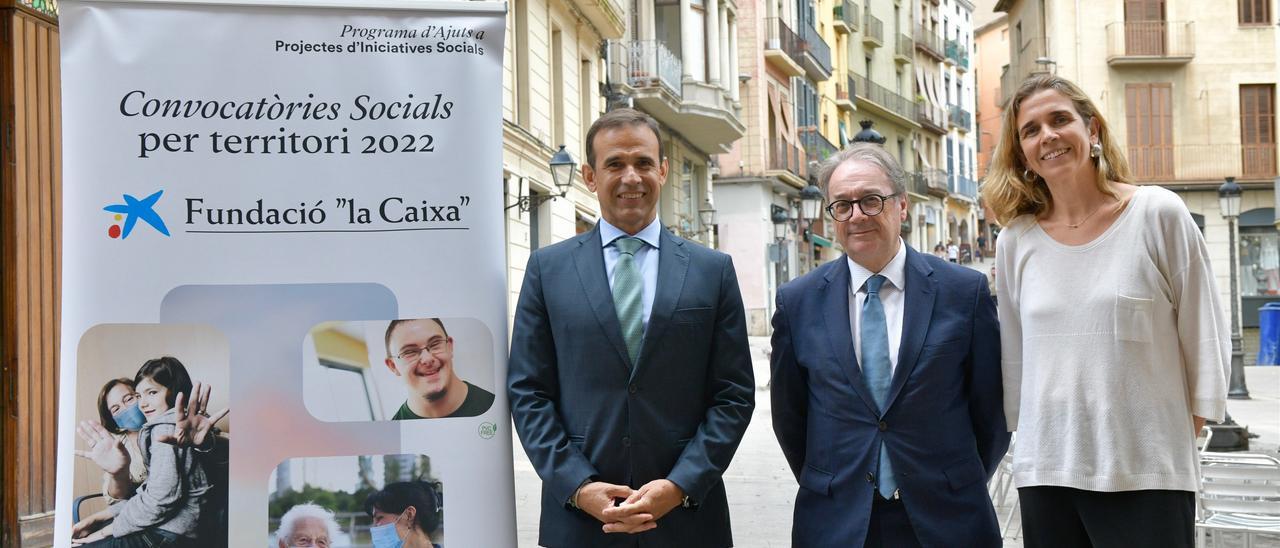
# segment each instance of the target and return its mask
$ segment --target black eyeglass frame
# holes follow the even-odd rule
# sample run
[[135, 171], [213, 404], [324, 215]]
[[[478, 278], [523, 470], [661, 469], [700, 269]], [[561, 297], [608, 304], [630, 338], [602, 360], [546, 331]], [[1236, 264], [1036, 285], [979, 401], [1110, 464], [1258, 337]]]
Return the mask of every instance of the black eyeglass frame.
[[[853, 206], [856, 206], [865, 216], [876, 216], [880, 214], [884, 211], [884, 207], [888, 200], [895, 198], [903, 194], [902, 192], [896, 192], [890, 195], [870, 194], [856, 200], [835, 200], [829, 203], [824, 209], [832, 219], [839, 222], [843, 222], [849, 220], [853, 215]], [[836, 215], [834, 208], [842, 202], [850, 205], [849, 214], [843, 218]], [[880, 200], [880, 208], [873, 212], [868, 211], [864, 205], [863, 201], [872, 198]]]

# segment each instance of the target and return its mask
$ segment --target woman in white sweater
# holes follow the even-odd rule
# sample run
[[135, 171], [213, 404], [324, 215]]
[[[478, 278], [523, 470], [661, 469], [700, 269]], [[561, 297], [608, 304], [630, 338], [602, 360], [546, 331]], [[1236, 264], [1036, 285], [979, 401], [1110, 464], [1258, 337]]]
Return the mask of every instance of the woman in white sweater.
[[1160, 187], [1129, 185], [1129, 168], [1118, 143], [1091, 100], [1075, 84], [1052, 75], [1024, 81], [1009, 104], [982, 197], [1005, 227], [997, 242], [997, 292], [1001, 331], [1006, 418], [1011, 431], [1017, 431], [1012, 469], [1021, 500], [1026, 546], [1192, 546], [1194, 532], [1194, 495], [1199, 481], [1195, 436], [1205, 419], [1223, 419], [1230, 339], [1203, 238], [1180, 197]]

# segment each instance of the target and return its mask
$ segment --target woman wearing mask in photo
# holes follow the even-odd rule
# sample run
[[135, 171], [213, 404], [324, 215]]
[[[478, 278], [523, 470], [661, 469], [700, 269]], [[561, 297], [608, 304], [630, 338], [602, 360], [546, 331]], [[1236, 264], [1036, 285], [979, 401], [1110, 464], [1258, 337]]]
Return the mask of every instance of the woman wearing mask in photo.
[[[148, 476], [131, 498], [84, 519], [73, 527], [73, 545], [86, 545], [102, 548], [121, 548], [171, 546], [205, 546], [201, 534], [201, 511], [205, 509], [211, 486], [198, 453], [208, 449], [194, 444], [198, 439], [211, 447], [216, 436], [209, 435], [211, 425], [228, 413], [225, 409], [213, 417], [206, 417], [203, 406], [207, 401], [207, 387], [194, 386], [186, 369], [177, 358], [163, 357], [147, 361], [135, 376], [134, 385], [138, 395], [139, 409], [147, 420], [139, 434], [139, 444]], [[92, 529], [108, 521], [112, 522], [96, 531]], [[188, 394], [198, 394], [188, 401]]]
[[438, 492], [430, 483], [422, 481], [392, 483], [369, 496], [365, 504], [365, 510], [373, 519], [370, 531], [373, 548], [443, 548], [440, 544], [433, 543], [431, 536], [440, 526], [441, 506]]
[[139, 408], [139, 399], [132, 380], [123, 378], [109, 380], [101, 389], [97, 402], [99, 421], [86, 420], [77, 425], [77, 433], [90, 449], [76, 451], [77, 455], [91, 460], [103, 469], [103, 494], [110, 505], [132, 496], [136, 489], [146, 478], [146, 469], [139, 444], [139, 432], [147, 420]]

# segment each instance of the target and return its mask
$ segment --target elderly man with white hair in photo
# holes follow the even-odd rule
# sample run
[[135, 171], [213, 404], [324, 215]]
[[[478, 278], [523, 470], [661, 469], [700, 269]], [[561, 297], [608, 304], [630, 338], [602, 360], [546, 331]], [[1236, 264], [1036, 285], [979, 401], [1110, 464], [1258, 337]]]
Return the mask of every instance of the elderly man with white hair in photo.
[[279, 548], [329, 548], [341, 532], [333, 512], [313, 503], [306, 503], [293, 506], [282, 517], [276, 535]]

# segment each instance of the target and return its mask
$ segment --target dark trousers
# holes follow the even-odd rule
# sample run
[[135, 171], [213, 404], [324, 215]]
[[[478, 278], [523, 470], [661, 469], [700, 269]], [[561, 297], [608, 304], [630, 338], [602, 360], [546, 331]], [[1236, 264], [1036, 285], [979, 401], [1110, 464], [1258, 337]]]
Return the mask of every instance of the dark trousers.
[[1194, 545], [1195, 502], [1194, 493], [1188, 491], [1152, 490], [1101, 492], [1050, 486], [1018, 488], [1024, 536], [1024, 546], [1028, 548], [1051, 547], [1069, 547], [1130, 548], [1153, 547], [1167, 548], [1190, 547]]
[[905, 508], [901, 500], [886, 500], [877, 493], [873, 495], [873, 505], [869, 523], [869, 527], [865, 543], [865, 548], [912, 548], [921, 546], [914, 533]]
[[165, 531], [156, 529], [150, 529], [133, 533], [120, 537], [111, 537], [100, 540], [88, 545], [87, 548], [128, 548], [195, 547], [203, 545], [191, 539]]

